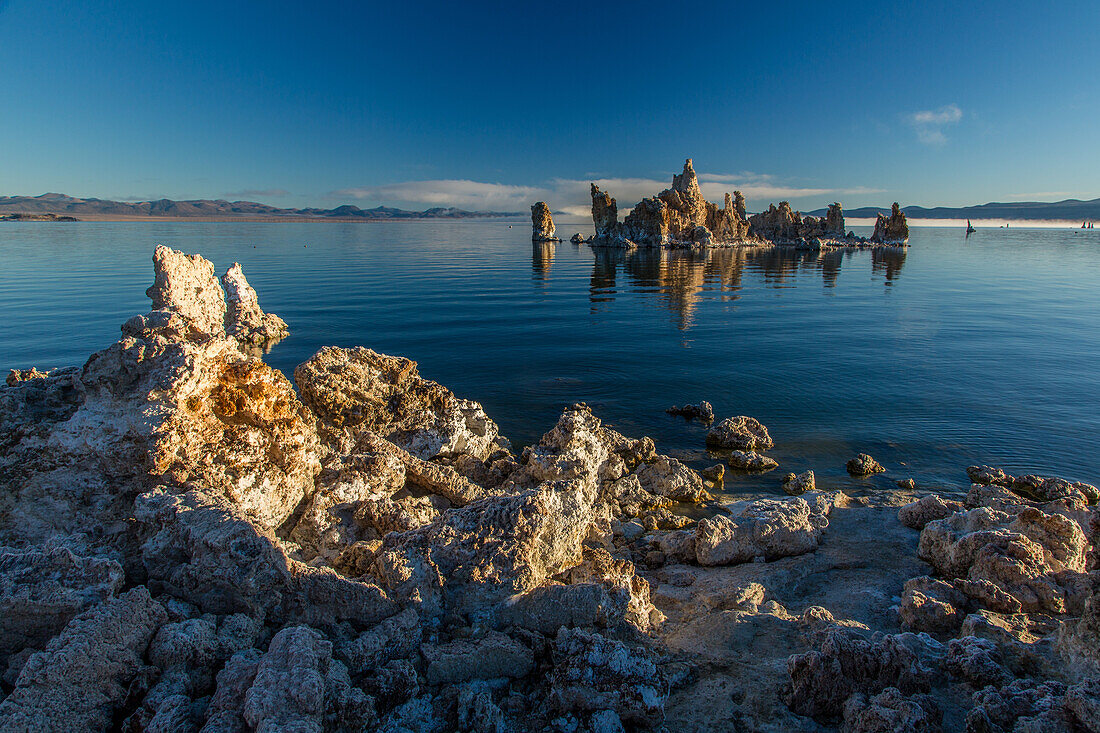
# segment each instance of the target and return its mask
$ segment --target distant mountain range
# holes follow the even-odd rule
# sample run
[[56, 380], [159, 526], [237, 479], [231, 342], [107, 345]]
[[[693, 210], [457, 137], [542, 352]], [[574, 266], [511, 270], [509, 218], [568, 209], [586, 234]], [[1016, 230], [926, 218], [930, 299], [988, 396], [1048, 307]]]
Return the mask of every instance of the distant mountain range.
[[[355, 220], [430, 219], [458, 219], [526, 216], [521, 212], [471, 211], [451, 207], [412, 211], [383, 206], [367, 209], [345, 204], [331, 209], [309, 208], [280, 208], [251, 201], [201, 200], [178, 201], [167, 199], [134, 203], [90, 198], [78, 198], [56, 193], [47, 193], [39, 196], [0, 196], [0, 216], [17, 214], [30, 215], [53, 214], [62, 216], [102, 218], [119, 217], [217, 218], [265, 218]], [[1069, 199], [1057, 202], [1031, 202], [991, 203], [962, 207], [936, 207], [906, 206], [901, 209], [909, 218], [930, 219], [973, 219], [1100, 221], [1100, 198], [1090, 200]], [[890, 206], [846, 209], [844, 215], [853, 218], [875, 218], [879, 212], [889, 214]], [[815, 216], [825, 216], [825, 208], [804, 213]]]
[[176, 201], [168, 199], [132, 203], [90, 198], [78, 198], [56, 193], [48, 193], [38, 196], [12, 196], [0, 197], [0, 214], [54, 214], [72, 216], [110, 217], [114, 216], [137, 217], [211, 217], [228, 218], [273, 217], [295, 219], [377, 220], [400, 219], [452, 219], [518, 216], [515, 212], [470, 211], [454, 208], [433, 208], [422, 211], [411, 211], [381, 206], [369, 209], [362, 209], [353, 205], [344, 205], [331, 209], [308, 208], [302, 209], [286, 209], [249, 201], [203, 200]]
[[[1090, 200], [1069, 199], [1057, 202], [1020, 202], [1002, 203], [996, 202], [964, 207], [943, 207], [927, 208], [919, 206], [906, 206], [901, 208], [907, 217], [921, 219], [961, 219], [1048, 220], [1082, 221], [1086, 219], [1100, 221], [1100, 198]], [[844, 216], [855, 218], [874, 218], [880, 213], [889, 214], [891, 206], [881, 207], [863, 207], [844, 210]], [[825, 216], [825, 208], [806, 213], [815, 216]]]

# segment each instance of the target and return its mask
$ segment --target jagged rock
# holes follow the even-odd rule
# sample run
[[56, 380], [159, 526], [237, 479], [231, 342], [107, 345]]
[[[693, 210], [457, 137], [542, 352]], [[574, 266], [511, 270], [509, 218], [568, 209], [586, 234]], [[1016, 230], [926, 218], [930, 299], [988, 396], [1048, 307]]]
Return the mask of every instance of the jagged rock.
[[609, 494], [618, 504], [617, 517], [637, 517], [648, 511], [671, 505], [673, 500], [667, 497], [651, 493], [643, 488], [637, 475], [631, 474], [612, 483], [609, 487]]
[[1029, 679], [1018, 679], [1003, 687], [988, 686], [973, 695], [974, 707], [966, 714], [966, 731], [1063, 731], [1072, 730], [1070, 720], [1063, 704], [1066, 688], [1064, 684], [1055, 681], [1041, 682]]
[[427, 665], [426, 678], [430, 685], [443, 685], [463, 682], [473, 679], [511, 678], [516, 679], [524, 677], [534, 669], [533, 653], [529, 648], [500, 632], [490, 631], [485, 637], [478, 639], [461, 639], [438, 645], [425, 644], [420, 648]]
[[696, 527], [694, 544], [697, 562], [702, 565], [725, 565], [752, 562], [759, 558], [773, 560], [782, 557], [803, 554], [817, 548], [820, 534], [828, 524], [828, 504], [824, 509], [813, 506], [801, 497], [782, 500], [763, 499], [750, 502], [739, 512], [732, 517], [723, 515], [701, 520]]
[[1068, 689], [1064, 699], [1064, 706], [1067, 712], [1074, 718], [1076, 723], [1089, 733], [1100, 733], [1100, 678], [1095, 678], [1073, 686]]
[[480, 403], [460, 399], [441, 385], [420, 377], [415, 362], [403, 358], [384, 355], [362, 347], [350, 349], [326, 347], [295, 369], [294, 376], [304, 403], [309, 406], [321, 423], [326, 440], [341, 452], [348, 452], [363, 432], [370, 430], [419, 458], [426, 460], [439, 456], [452, 456], [465, 453], [484, 459], [502, 446], [497, 425], [484, 414]]
[[145, 292], [153, 302], [154, 310], [179, 313], [187, 323], [189, 340], [212, 336], [224, 335], [226, 312], [225, 294], [216, 276], [213, 263], [196, 254], [189, 255], [161, 245], [155, 248], [153, 258], [156, 282]]
[[573, 244], [579, 244], [584, 243], [588, 240], [581, 234], [579, 233], [575, 233], [571, 236], [570, 241]]
[[[405, 659], [395, 659], [371, 670], [369, 676], [361, 677], [361, 685], [365, 692], [374, 698], [376, 707], [379, 713], [386, 713], [406, 703], [420, 693], [420, 682], [417, 671], [412, 661]], [[427, 709], [432, 710], [430, 704]]]
[[774, 446], [766, 427], [756, 419], [745, 416], [738, 416], [725, 419], [712, 427], [707, 435], [707, 447], [722, 448], [728, 448], [747, 451], [767, 450]]
[[786, 664], [792, 685], [786, 701], [793, 712], [819, 719], [834, 718], [841, 714], [846, 701], [854, 694], [874, 695], [894, 687], [900, 695], [908, 696], [929, 691], [934, 676], [933, 671], [922, 664], [916, 654], [896, 635], [875, 634], [869, 641], [841, 630], [823, 632], [819, 647], [803, 654], [792, 655]]
[[150, 643], [147, 653], [149, 662], [163, 670], [175, 670], [193, 680], [192, 688], [203, 689], [212, 684], [219, 653], [216, 625], [210, 617], [201, 617], [166, 624], [159, 629]]
[[151, 598], [146, 588], [138, 587], [115, 598], [109, 599], [72, 619], [62, 632], [47, 644], [45, 650], [30, 657], [22, 668], [13, 690], [0, 705], [0, 729], [14, 731], [48, 730], [67, 731], [107, 729], [125, 697], [127, 683], [140, 671], [142, 657], [156, 629], [168, 619], [164, 609]]
[[446, 605], [459, 612], [491, 606], [513, 595], [540, 585], [547, 577], [580, 561], [580, 542], [586, 536], [592, 499], [577, 481], [548, 484], [512, 496], [479, 500], [465, 507], [447, 512], [438, 522], [416, 530], [388, 535], [375, 565], [379, 579], [398, 597], [416, 599], [434, 613]]
[[915, 631], [940, 632], [951, 632], [958, 629], [965, 617], [965, 610], [970, 601], [966, 595], [950, 584], [927, 576], [922, 576], [908, 580], [905, 584], [899, 611], [899, 615], [905, 626]]
[[635, 470], [634, 474], [638, 479], [642, 488], [647, 492], [682, 502], [697, 503], [707, 496], [698, 474], [678, 460], [662, 456], [650, 463], [644, 463]]
[[142, 548], [142, 559], [149, 585], [195, 604], [205, 612], [222, 613], [242, 612], [270, 619], [314, 623], [322, 619], [328, 624], [352, 618], [359, 623], [374, 623], [397, 612], [393, 603], [379, 587], [367, 582], [345, 579], [330, 570], [309, 567], [288, 557], [270, 531], [259, 527], [222, 499], [192, 491], [178, 496], [161, 490], [141, 496], [134, 517], [147, 528], [150, 536]]
[[606, 193], [601, 191], [596, 184], [591, 183], [592, 213], [597, 238], [606, 238], [615, 236], [618, 232], [619, 226], [617, 204], [616, 200]]
[[[598, 615], [598, 623], [609, 628], [618, 626], [621, 620], [644, 632], [656, 627], [665, 619], [652, 603], [649, 583], [635, 573], [635, 566], [628, 560], [614, 557], [605, 550], [598, 548], [586, 548], [584, 561], [558, 575], [557, 579], [562, 580], [572, 585], [599, 583], [606, 591], [610, 602]], [[552, 631], [557, 632], [557, 626]]]
[[825, 219], [824, 229], [825, 233], [841, 237], [845, 237], [845, 222], [841, 204], [835, 202], [829, 205]]
[[666, 409], [666, 414], [682, 416], [687, 419], [697, 419], [705, 424], [709, 424], [713, 422], [714, 418], [714, 412], [710, 402], [703, 401], [698, 404], [686, 404], [682, 406], [674, 406]]
[[802, 219], [799, 213], [793, 211], [788, 201], [781, 201], [778, 207], [773, 204], [765, 211], [749, 218], [750, 232], [754, 236], [775, 241], [788, 241], [796, 239], [799, 235], [802, 224]]
[[1061, 499], [1076, 499], [1085, 503], [1097, 503], [1100, 499], [1100, 488], [1081, 482], [1071, 482], [1060, 478], [1026, 475], [1017, 477], [1006, 474], [1003, 469], [986, 466], [971, 466], [966, 469], [971, 482], [984, 486], [999, 486], [1010, 489], [1025, 498], [1041, 501], [1053, 501]]
[[763, 472], [775, 469], [779, 464], [773, 459], [767, 456], [751, 451], [733, 450], [730, 455], [728, 462], [730, 466], [741, 470]]
[[307, 556], [320, 554], [331, 561], [343, 548], [359, 539], [354, 518], [363, 503], [387, 499], [404, 488], [406, 476], [404, 465], [395, 457], [376, 453], [355, 453], [337, 459], [322, 471], [318, 477], [315, 491], [290, 535], [292, 539], [308, 550]]
[[913, 529], [922, 530], [929, 522], [946, 518], [957, 512], [962, 511], [967, 507], [961, 502], [946, 500], [935, 494], [923, 497], [919, 500], [901, 507], [898, 511], [898, 518], [901, 523]]
[[1077, 523], [1058, 515], [1050, 515], [1028, 506], [1015, 517], [987, 508], [980, 508], [954, 514], [947, 518], [929, 522], [921, 532], [919, 555], [945, 577], [962, 579], [957, 587], [985, 608], [1008, 613], [1045, 610], [1056, 613], [1066, 612], [1066, 592], [1054, 575], [1066, 570], [1079, 572], [1084, 569], [1085, 537]]
[[260, 309], [256, 292], [247, 281], [239, 263], [235, 262], [220, 279], [226, 295], [227, 309], [225, 317], [225, 331], [245, 344], [261, 344], [273, 342], [285, 337], [289, 331], [286, 323], [278, 316], [266, 313]]
[[32, 367], [28, 369], [11, 369], [5, 381], [6, 385], [10, 387], [16, 386], [22, 382], [39, 379], [43, 379], [49, 376], [50, 372], [44, 372]]
[[62, 547], [47, 547], [41, 550], [8, 550], [0, 553], [0, 660], [27, 647], [40, 648], [60, 632], [73, 617], [118, 593], [124, 582], [123, 568], [116, 562], [110, 559], [81, 557]]
[[561, 240], [555, 236], [555, 228], [549, 207], [543, 202], [537, 202], [531, 207], [532, 225], [532, 241], [537, 242], [556, 242]]
[[211, 262], [159, 247], [155, 256], [157, 280], [149, 292], [159, 310], [126, 322], [122, 341], [91, 356], [80, 377], [88, 395], [83, 407], [55, 433], [55, 441], [64, 446], [109, 443], [99, 451], [107, 461], [145, 467], [152, 480], [179, 486], [189, 484], [224, 493], [268, 527], [278, 527], [313, 488], [313, 480], [320, 467], [317, 455], [319, 447], [313, 420], [284, 376], [257, 360], [246, 358], [224, 331], [225, 304]]
[[789, 473], [785, 475], [782, 485], [784, 492], [790, 495], [795, 496], [816, 490], [816, 485], [815, 474], [811, 469], [800, 474]]
[[895, 202], [892, 206], [889, 218], [879, 213], [870, 242], [881, 243], [906, 243], [909, 237], [909, 230], [905, 215], [900, 210], [899, 204]]
[[551, 582], [508, 600], [497, 612], [497, 622], [501, 627], [512, 626], [528, 629], [553, 636], [563, 627], [605, 627], [612, 626], [623, 617], [622, 609], [613, 601], [607, 590], [600, 583], [584, 583], [566, 584]]
[[1090, 576], [1093, 585], [1092, 592], [1085, 604], [1079, 619], [1066, 621], [1059, 630], [1058, 647], [1060, 652], [1075, 674], [1079, 676], [1093, 676], [1100, 677], [1100, 574], [1094, 571]]
[[842, 733], [939, 733], [943, 714], [930, 695], [919, 694], [906, 697], [895, 687], [888, 687], [879, 694], [870, 698], [861, 693], [854, 694], [844, 703]]
[[871, 475], [877, 473], [884, 472], [886, 469], [868, 454], [860, 453], [854, 458], [848, 461], [846, 465], [847, 472], [853, 476], [861, 477]]
[[983, 639], [972, 636], [961, 637], [948, 642], [947, 654], [944, 661], [945, 668], [957, 677], [965, 680], [978, 689], [989, 685], [1002, 686], [1012, 681], [1014, 677], [1005, 667], [1000, 653], [996, 644], [987, 639]]
[[370, 431], [365, 431], [359, 435], [356, 447], [397, 461], [404, 467], [404, 474], [407, 481], [424, 490], [442, 497], [454, 505], [462, 506], [491, 493], [459, 473], [450, 466], [423, 460], [411, 454]]
[[423, 634], [423, 628], [419, 617], [413, 609], [409, 608], [383, 621], [352, 640], [342, 643], [338, 647], [339, 654], [347, 661], [350, 672], [354, 674], [364, 674], [393, 660], [407, 658], [419, 650]]
[[629, 648], [621, 642], [578, 629], [563, 629], [559, 631], [553, 646], [554, 667], [550, 676], [551, 694], [554, 705], [561, 712], [595, 712], [610, 710], [617, 714], [621, 721], [640, 726], [651, 727], [661, 722], [668, 693], [668, 684], [660, 668], [641, 650]]
[[502, 710], [494, 703], [491, 688], [486, 682], [476, 681], [461, 686], [456, 703], [456, 714], [459, 731], [473, 733], [507, 733], [511, 728]]
[[591, 187], [593, 218], [596, 230], [596, 241], [603, 243], [655, 246], [674, 244], [688, 244], [699, 246], [741, 242], [747, 238], [749, 226], [745, 219], [744, 202], [739, 193], [737, 203], [726, 193], [723, 209], [703, 198], [691, 158], [687, 159], [682, 173], [673, 177], [672, 187], [652, 197], [640, 201], [621, 224], [617, 220], [617, 203], [593, 183]]
[[339, 721], [346, 720], [360, 726], [368, 724], [375, 715], [369, 698], [358, 688], [351, 685], [347, 670], [340, 662], [332, 659], [332, 644], [311, 628], [304, 626], [284, 628], [273, 637], [270, 646], [258, 664], [254, 680], [243, 700], [243, 719], [255, 730], [321, 731], [326, 727], [339, 727]]

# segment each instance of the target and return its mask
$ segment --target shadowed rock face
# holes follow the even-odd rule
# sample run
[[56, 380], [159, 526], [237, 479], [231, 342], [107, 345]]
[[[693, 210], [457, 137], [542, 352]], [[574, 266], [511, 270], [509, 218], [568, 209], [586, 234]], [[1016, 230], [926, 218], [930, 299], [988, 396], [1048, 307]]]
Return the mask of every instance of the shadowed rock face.
[[842, 210], [841, 204], [835, 202], [828, 207], [825, 219], [824, 232], [842, 237], [845, 233], [845, 222]]
[[531, 208], [533, 233], [532, 231], [532, 241], [537, 242], [552, 242], [561, 241], [555, 235], [555, 227], [549, 207], [543, 202], [537, 202]]
[[901, 212], [899, 205], [896, 201], [892, 206], [892, 210], [889, 218], [879, 213], [871, 240], [877, 243], [905, 243], [909, 237], [909, 230], [905, 214]]

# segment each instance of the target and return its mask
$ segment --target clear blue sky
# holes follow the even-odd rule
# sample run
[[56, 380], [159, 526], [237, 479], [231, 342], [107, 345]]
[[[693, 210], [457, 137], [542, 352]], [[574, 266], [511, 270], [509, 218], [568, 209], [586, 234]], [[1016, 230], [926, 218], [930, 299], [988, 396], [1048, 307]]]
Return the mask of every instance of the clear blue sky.
[[469, 208], [517, 208], [528, 199], [547, 198], [555, 208], [584, 202], [583, 180], [606, 179], [623, 204], [655, 180], [665, 181], [691, 155], [711, 194], [737, 186], [747, 189], [750, 208], [786, 196], [805, 210], [838, 198], [849, 206], [890, 202], [957, 205], [989, 201], [1100, 197], [1100, 2], [960, 2], [578, 3], [170, 2], [44, 2], [0, 0], [0, 194], [64, 193], [105, 198], [242, 198], [289, 206], [398, 205], [416, 208], [453, 203]]

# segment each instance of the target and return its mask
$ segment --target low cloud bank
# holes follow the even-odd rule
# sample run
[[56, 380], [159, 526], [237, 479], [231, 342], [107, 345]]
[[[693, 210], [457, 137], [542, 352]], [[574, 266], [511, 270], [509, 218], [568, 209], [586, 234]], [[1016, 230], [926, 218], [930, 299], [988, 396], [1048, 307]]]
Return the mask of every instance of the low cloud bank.
[[[553, 179], [542, 185], [530, 186], [451, 179], [412, 181], [375, 186], [343, 189], [331, 192], [332, 197], [362, 201], [375, 205], [411, 204], [429, 206], [452, 206], [469, 209], [504, 211], [521, 211], [537, 200], [546, 201], [554, 210], [576, 215], [587, 215], [590, 211], [590, 183], [595, 183], [616, 198], [624, 212], [643, 198], [654, 195], [670, 186], [672, 173], [663, 179], [633, 178]], [[767, 208], [768, 203], [817, 197], [880, 193], [881, 189], [861, 187], [847, 188], [816, 188], [788, 185], [768, 175], [748, 173], [732, 174], [704, 174], [699, 175], [701, 189], [708, 199], [721, 203], [725, 193], [740, 189], [753, 209]]]

